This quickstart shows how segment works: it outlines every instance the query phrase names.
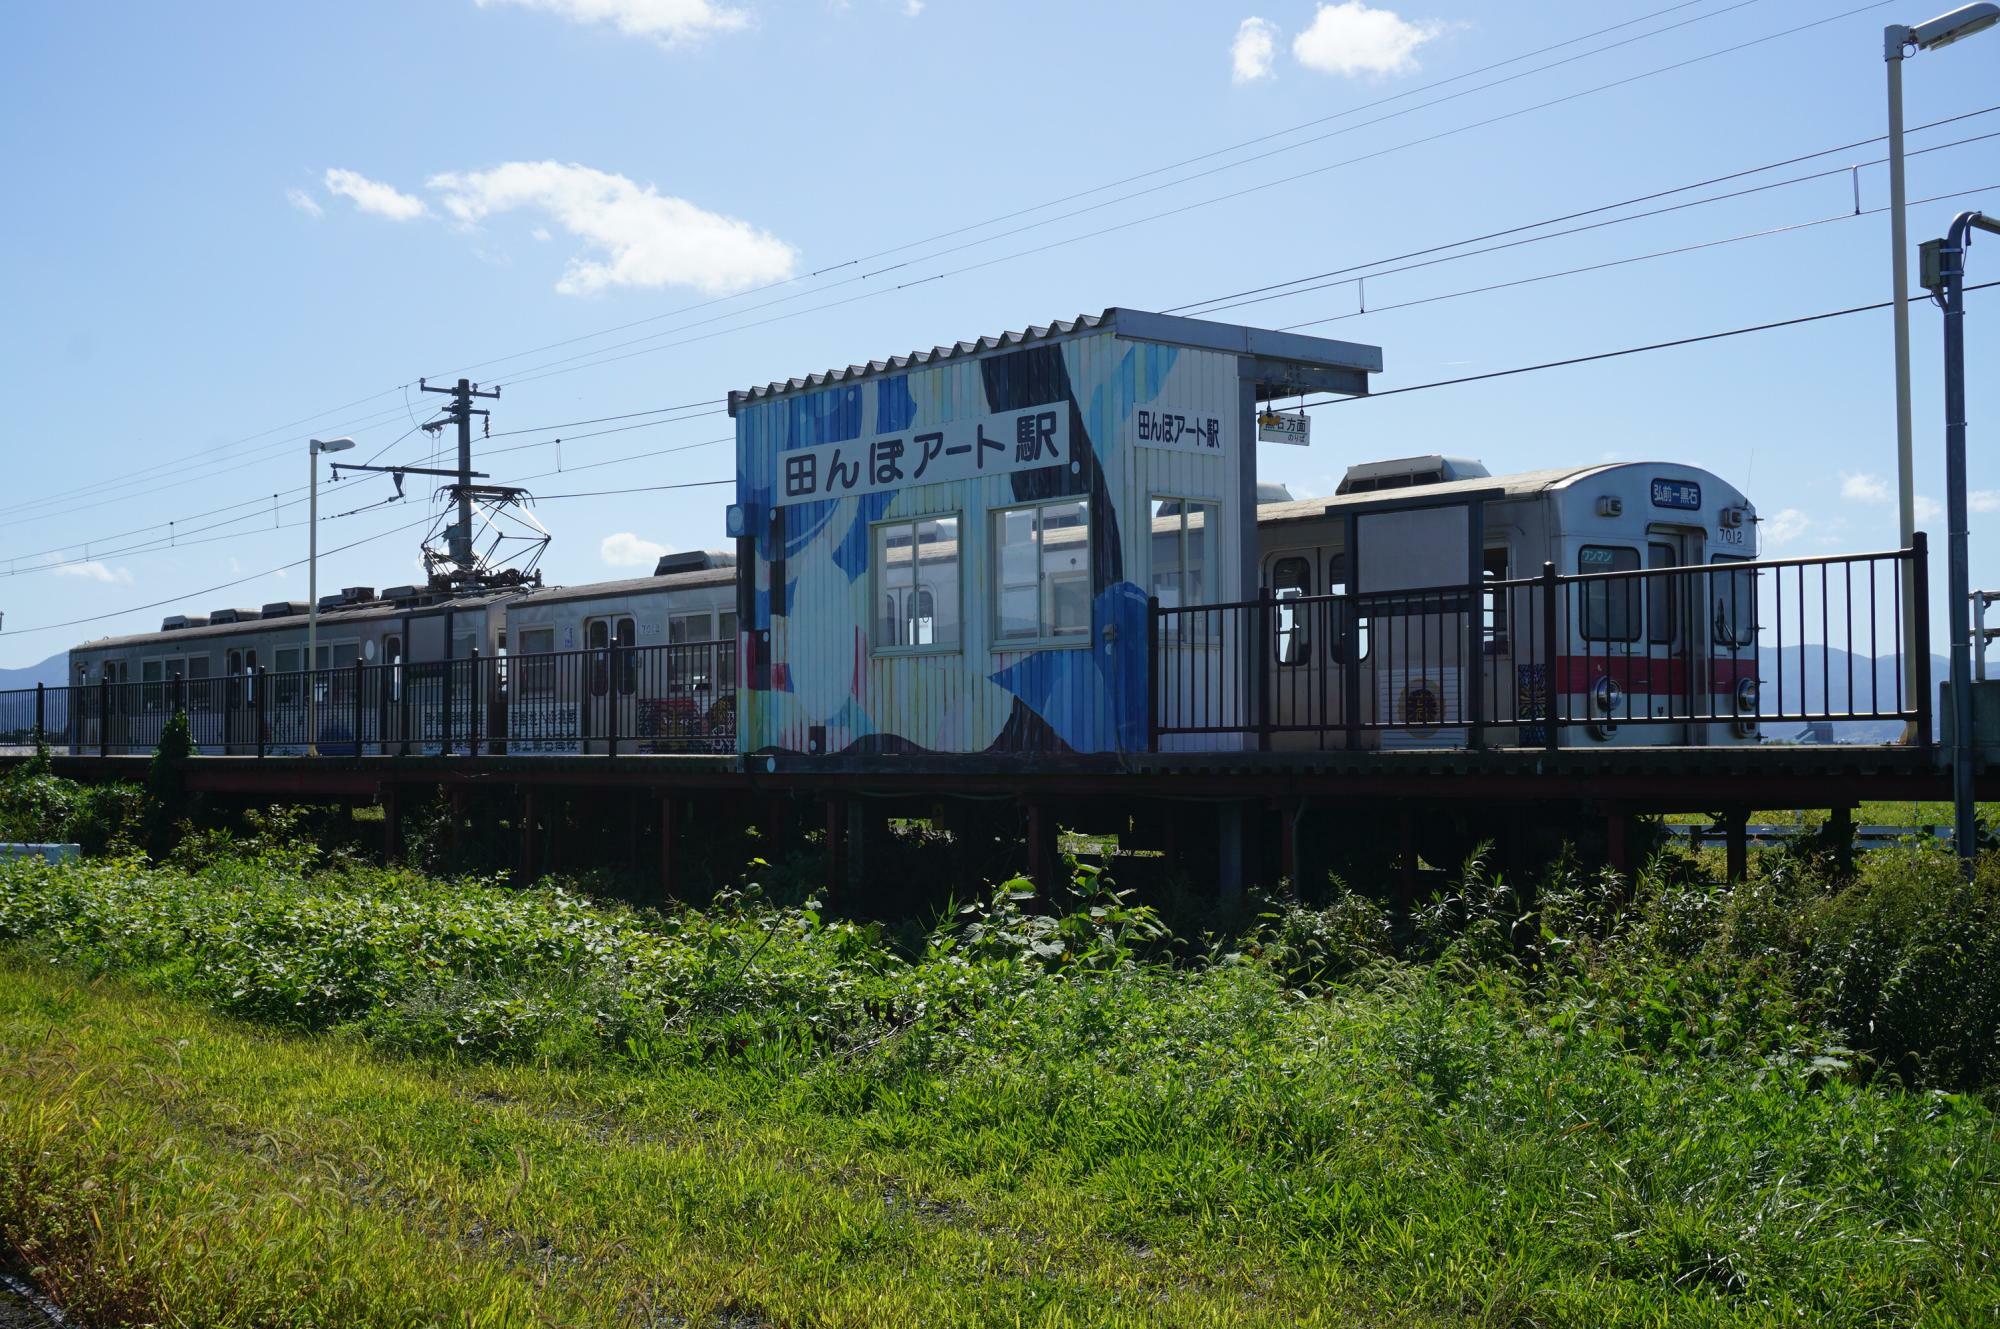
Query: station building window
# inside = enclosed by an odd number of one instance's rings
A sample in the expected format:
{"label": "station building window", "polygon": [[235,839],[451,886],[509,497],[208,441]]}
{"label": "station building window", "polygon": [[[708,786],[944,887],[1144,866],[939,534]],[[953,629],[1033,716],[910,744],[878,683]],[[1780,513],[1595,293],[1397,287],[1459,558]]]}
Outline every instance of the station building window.
{"label": "station building window", "polygon": [[[961,560],[960,519],[956,513],[876,523],[871,532],[871,588],[874,624],[871,641],[877,652],[957,651],[961,643],[960,592]],[[734,615],[729,625],[734,636]]]}
{"label": "station building window", "polygon": [[1035,643],[1083,645],[1088,643],[1091,609],[1089,508],[1086,500],[1068,500],[1001,509],[991,513],[991,557],[996,646],[1009,647]]}

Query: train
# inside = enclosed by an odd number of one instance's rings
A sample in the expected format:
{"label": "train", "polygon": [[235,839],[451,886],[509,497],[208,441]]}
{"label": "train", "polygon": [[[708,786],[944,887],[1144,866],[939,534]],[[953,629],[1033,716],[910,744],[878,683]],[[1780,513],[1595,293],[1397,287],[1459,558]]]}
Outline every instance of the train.
{"label": "train", "polygon": [[[1353,464],[1330,497],[1296,498],[1281,485],[1258,484],[1254,526],[1259,602],[1238,601],[1213,573],[1221,503],[1182,498],[1152,500],[1145,583],[1153,613],[1152,746],[1187,750],[1234,726],[1226,714],[1255,691],[1271,749],[1464,746],[1475,725],[1496,746],[1543,742],[1551,690],[1585,699],[1569,738],[1593,745],[1754,744],[1760,741],[1755,573],[1732,570],[1758,558],[1756,510],[1744,492],[1703,468],[1674,463],[1612,461],[1492,476],[1476,459],[1430,454]],[[188,712],[200,751],[216,753],[502,752],[521,756],[635,752],[755,755],[740,739],[734,711],[758,645],[743,613],[759,593],[737,551],[711,550],[661,556],[652,576],[567,586],[347,588],[320,598],[316,658],[307,661],[307,605],[293,601],[167,615],[158,631],[86,641],[68,653],[73,703],[67,740],[78,751],[146,749],[171,711]],[[1021,598],[1003,559],[982,586],[968,574],[959,521],[942,518],[875,527],[872,639],[894,653],[950,653],[962,622],[990,620],[1003,637],[1018,620],[1051,642],[1092,631],[1088,501],[1041,519],[1038,573]],[[1578,591],[1551,659],[1535,595],[1546,566]],[[1602,576],[1697,568],[1699,577]],[[1241,641],[1253,602],[1261,646]]]}

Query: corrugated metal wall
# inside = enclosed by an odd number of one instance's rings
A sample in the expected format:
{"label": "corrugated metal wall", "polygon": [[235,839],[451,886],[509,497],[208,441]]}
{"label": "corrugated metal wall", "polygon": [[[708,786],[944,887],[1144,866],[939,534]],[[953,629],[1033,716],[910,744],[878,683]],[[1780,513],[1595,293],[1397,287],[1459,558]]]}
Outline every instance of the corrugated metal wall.
{"label": "corrugated metal wall", "polygon": [[[754,588],[748,631],[757,650],[768,631],[768,687],[749,686],[767,677],[747,661],[739,701],[739,742],[744,752],[976,752],[1007,749],[1094,752],[1144,749],[1147,728],[1146,599],[1151,581],[1150,499],[1208,499],[1221,505],[1212,598],[1235,599],[1245,580],[1237,552],[1242,520],[1236,356],[1128,340],[1096,332],[738,406],[738,500],[750,514],[757,555],[744,569]],[[770,518],[784,451],[1050,403],[1067,404],[1073,464],[782,507],[776,524]],[[1092,631],[1076,646],[995,651],[989,512],[1062,495],[1091,498]],[[948,514],[961,518],[961,646],[951,654],[883,655],[871,651],[872,525],[880,520]],[[1218,422],[1214,445],[1142,446],[1133,419],[1140,409]]]}

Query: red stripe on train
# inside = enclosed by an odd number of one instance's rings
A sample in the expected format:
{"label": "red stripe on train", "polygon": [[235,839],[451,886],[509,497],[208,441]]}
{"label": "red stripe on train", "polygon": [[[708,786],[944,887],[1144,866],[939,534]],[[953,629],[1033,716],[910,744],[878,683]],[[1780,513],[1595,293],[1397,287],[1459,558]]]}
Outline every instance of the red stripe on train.
{"label": "red stripe on train", "polygon": [[[1588,693],[1599,678],[1612,677],[1627,693],[1651,693],[1682,694],[1687,690],[1688,674],[1686,658],[1636,656],[1563,656],[1557,661],[1560,690],[1566,693]],[[1739,678],[1757,678],[1757,661],[1752,657],[1732,659],[1724,657],[1710,660],[1712,691],[1721,695],[1731,692]]]}

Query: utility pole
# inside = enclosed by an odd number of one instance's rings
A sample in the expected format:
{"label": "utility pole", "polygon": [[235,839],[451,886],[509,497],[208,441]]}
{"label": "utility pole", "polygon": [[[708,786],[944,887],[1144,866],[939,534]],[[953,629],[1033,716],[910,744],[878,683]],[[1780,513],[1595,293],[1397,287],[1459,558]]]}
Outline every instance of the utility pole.
{"label": "utility pole", "polygon": [[489,416],[488,410],[472,408],[473,398],[498,399],[501,389],[482,391],[467,379],[461,377],[452,388],[434,387],[420,378],[421,391],[450,395],[453,401],[447,409],[447,418],[457,425],[457,471],[453,491],[456,502],[457,520],[449,544],[449,554],[462,576],[469,576],[475,569],[477,561],[473,543],[471,511],[473,492],[471,419],[474,415]]}

